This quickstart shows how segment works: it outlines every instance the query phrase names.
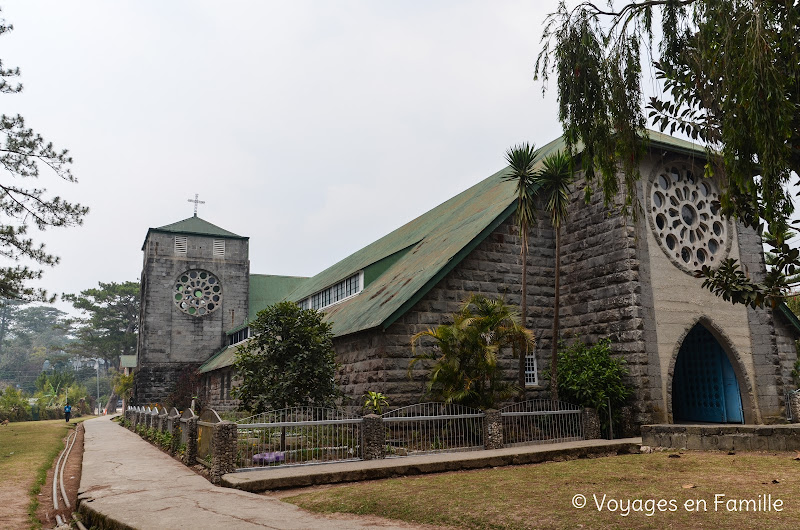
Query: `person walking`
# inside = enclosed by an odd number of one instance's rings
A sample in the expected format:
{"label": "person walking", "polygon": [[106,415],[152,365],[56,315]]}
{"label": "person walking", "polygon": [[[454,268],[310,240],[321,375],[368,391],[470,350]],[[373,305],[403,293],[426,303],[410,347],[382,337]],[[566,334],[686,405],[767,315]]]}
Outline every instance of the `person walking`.
{"label": "person walking", "polygon": [[68,402],[64,408],[65,422],[69,422],[71,414],[71,406]]}

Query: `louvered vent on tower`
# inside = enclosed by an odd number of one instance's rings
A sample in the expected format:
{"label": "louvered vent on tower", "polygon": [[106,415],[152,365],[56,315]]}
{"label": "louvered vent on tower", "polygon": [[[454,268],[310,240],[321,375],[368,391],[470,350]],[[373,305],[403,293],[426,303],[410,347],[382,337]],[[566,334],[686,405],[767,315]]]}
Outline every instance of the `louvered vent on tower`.
{"label": "louvered vent on tower", "polygon": [[174,250],[176,255],[187,255],[187,236],[175,236],[174,241]]}
{"label": "louvered vent on tower", "polygon": [[219,239],[213,239],[213,258],[225,258],[225,240]]}

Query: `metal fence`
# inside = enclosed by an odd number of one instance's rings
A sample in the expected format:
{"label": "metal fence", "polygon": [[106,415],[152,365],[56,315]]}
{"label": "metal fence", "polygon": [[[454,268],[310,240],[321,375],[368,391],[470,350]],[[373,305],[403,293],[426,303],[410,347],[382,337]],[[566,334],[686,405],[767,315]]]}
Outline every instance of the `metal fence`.
{"label": "metal fence", "polygon": [[483,420],[485,415],[481,411],[458,405],[439,403],[422,403],[401,408],[385,413],[382,417],[386,430],[387,457],[404,456],[411,454],[464,451],[483,449],[484,444],[483,435]]}
{"label": "metal fence", "polygon": [[504,445],[507,447],[541,443],[554,443],[584,439],[583,427],[580,408],[564,402],[554,402],[547,400],[532,400],[513,404],[501,409]]}
{"label": "metal fence", "polygon": [[268,412],[237,421],[238,439],[237,469],[249,469],[282,465],[291,465],[325,463],[360,459],[362,454],[360,442],[362,419],[338,410],[314,407],[297,407]]}

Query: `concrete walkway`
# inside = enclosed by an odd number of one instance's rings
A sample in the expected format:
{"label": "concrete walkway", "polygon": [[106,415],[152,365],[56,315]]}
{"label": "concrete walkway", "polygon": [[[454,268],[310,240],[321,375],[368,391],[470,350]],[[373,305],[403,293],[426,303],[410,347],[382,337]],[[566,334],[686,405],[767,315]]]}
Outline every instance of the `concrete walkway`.
{"label": "concrete walkway", "polygon": [[548,460],[586,457],[592,454],[624,453],[638,451],[641,438],[611,441],[595,440],[462,453],[452,453],[346,463],[278,468],[224,475],[223,482],[237,489],[217,487],[131,432],[110,421],[108,416],[84,422],[85,430],[83,466],[79,495],[79,510],[92,526],[102,528],[171,529],[176,528],[211,529],[227,528],[324,529],[417,528],[400,522],[377,523],[372,519],[367,526],[361,520],[342,517],[328,518],[310,514],[279,500],[242,490],[253,491],[426,473],[539,462]]}
{"label": "concrete walkway", "polygon": [[[128,430],[113,422],[106,416],[84,422],[85,431],[83,464],[78,503],[87,527],[146,530],[187,528],[198,529],[333,529],[350,530],[376,528],[372,520],[368,527],[359,521],[342,518],[331,519],[307,513],[294,506],[275,499],[239,490],[214,486],[208,481]],[[393,523],[380,528],[416,528],[409,525]]]}

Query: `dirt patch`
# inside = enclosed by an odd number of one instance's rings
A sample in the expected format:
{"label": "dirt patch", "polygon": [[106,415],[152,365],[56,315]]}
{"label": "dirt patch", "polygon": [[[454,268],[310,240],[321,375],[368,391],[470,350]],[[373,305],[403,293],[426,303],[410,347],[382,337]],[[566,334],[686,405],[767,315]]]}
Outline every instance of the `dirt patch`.
{"label": "dirt patch", "polygon": [[67,508],[61,496],[61,490],[58,484],[57,491],[59,506],[59,510],[54,509],[52,494],[56,460],[52,468],[48,471],[47,480],[39,495],[39,507],[37,511],[37,517],[42,524],[43,528],[54,528],[57,524],[55,515],[60,515],[62,519],[68,521],[72,520],[72,512],[77,510],[77,499],[81,476],[84,442],[84,429],[81,423],[76,427],[77,437],[64,467],[63,476],[64,488],[71,507]]}
{"label": "dirt patch", "polygon": [[18,483],[0,481],[0,522],[0,528],[25,528],[29,526],[27,514],[27,511],[30,500],[29,494],[30,484],[25,488],[20,487]]}

